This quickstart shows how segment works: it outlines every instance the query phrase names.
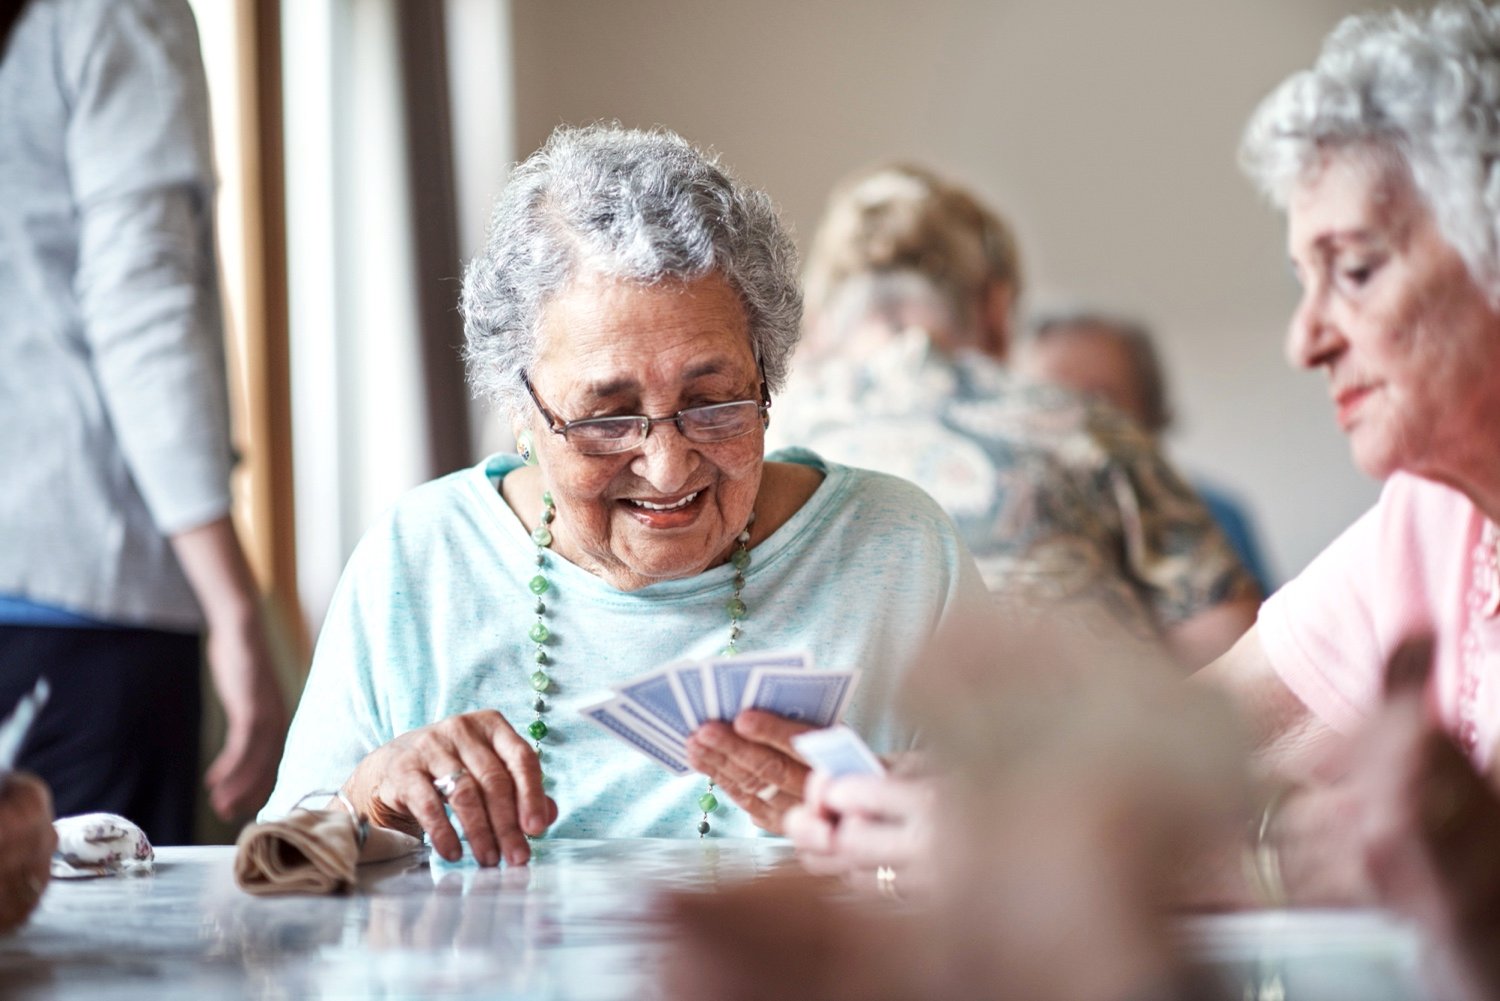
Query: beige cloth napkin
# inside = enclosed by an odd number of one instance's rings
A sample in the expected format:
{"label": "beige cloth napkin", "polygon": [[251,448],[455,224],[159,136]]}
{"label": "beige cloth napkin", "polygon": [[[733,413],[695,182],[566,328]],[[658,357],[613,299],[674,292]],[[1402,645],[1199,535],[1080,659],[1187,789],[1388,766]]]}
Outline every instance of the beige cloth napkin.
{"label": "beige cloth napkin", "polygon": [[260,895],[285,894],[328,894],[346,890],[356,883],[356,865],[391,860],[420,849],[421,840],[396,830],[372,826],[362,847],[349,813],[342,809],[311,810],[297,809],[283,819],[247,825],[237,840],[234,871],[237,884],[248,893]]}

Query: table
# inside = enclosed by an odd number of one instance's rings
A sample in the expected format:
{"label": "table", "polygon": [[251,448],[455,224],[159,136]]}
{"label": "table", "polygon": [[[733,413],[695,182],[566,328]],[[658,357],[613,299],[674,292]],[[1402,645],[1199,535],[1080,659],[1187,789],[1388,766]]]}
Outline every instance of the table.
{"label": "table", "polygon": [[[488,869],[446,863],[423,854],[362,870],[360,891],[346,896],[261,898],[245,895],[232,883],[232,847],[160,848],[155,876],[52,883],[39,909],[22,932],[0,940],[0,997],[21,999],[385,997],[618,1000],[650,997],[653,969],[666,945],[661,930],[648,919],[654,890],[708,889],[796,864],[786,843],[771,839],[703,840],[538,841],[529,867]],[[1230,915],[1188,920],[1181,926],[1185,942],[1198,958],[1243,980],[1250,1001],[1405,1001],[1422,997],[1413,984],[1418,942],[1410,930],[1378,914],[1359,912]]]}

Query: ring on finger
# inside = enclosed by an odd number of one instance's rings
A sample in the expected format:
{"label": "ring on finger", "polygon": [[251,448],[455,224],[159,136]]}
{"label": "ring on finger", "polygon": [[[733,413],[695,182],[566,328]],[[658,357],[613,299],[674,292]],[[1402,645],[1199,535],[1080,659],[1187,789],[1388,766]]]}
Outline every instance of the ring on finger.
{"label": "ring on finger", "polygon": [[433,786],[444,800],[450,799],[456,790],[458,782],[468,774],[466,769],[461,766],[455,770],[433,780]]}
{"label": "ring on finger", "polygon": [[881,865],[875,870],[876,887],[878,892],[881,896],[891,900],[898,901],[902,899],[896,887],[896,872],[891,866]]}
{"label": "ring on finger", "polygon": [[768,803],[774,800],[779,791],[778,787],[774,784],[767,784],[756,793],[756,798]]}

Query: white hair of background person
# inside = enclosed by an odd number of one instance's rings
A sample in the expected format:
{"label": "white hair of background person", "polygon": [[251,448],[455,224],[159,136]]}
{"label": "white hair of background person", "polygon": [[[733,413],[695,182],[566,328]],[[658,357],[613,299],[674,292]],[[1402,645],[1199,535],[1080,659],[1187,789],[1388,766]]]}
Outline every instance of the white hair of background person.
{"label": "white hair of background person", "polygon": [[800,330],[801,298],[797,253],[768,196],[737,181],[717,161],[669,130],[627,130],[614,123],[557,129],[534,155],[515,169],[494,210],[485,246],[466,269],[461,299],[469,380],[476,395],[514,415],[527,407],[520,372],[535,364],[540,319],[548,303],[583,273],[597,273],[612,279],[644,282],[691,281],[716,272],[738,293],[746,311],[753,348],[771,392],[781,389]]}
{"label": "white hair of background person", "polygon": [[1406,166],[1439,227],[1493,303],[1500,306],[1500,117],[1500,9],[1473,0],[1443,3],[1427,11],[1359,14],[1345,19],[1328,37],[1314,66],[1287,79],[1260,104],[1247,126],[1239,156],[1247,175],[1283,210],[1293,187],[1308,176],[1326,151],[1365,148],[1370,156]]}

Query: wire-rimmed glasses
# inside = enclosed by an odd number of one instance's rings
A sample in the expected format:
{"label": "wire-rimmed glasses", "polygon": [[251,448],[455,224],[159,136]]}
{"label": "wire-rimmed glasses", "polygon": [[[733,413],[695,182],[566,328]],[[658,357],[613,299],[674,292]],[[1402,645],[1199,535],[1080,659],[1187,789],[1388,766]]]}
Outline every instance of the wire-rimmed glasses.
{"label": "wire-rimmed glasses", "polygon": [[764,427],[771,402],[763,377],[760,400],[747,399],[687,408],[665,416],[625,415],[562,421],[540,399],[523,370],[519,376],[535,406],[546,420],[552,433],[559,435],[581,454],[602,455],[630,451],[642,445],[656,424],[671,423],[685,439],[699,443],[722,442],[748,434],[758,426]]}

